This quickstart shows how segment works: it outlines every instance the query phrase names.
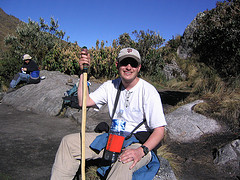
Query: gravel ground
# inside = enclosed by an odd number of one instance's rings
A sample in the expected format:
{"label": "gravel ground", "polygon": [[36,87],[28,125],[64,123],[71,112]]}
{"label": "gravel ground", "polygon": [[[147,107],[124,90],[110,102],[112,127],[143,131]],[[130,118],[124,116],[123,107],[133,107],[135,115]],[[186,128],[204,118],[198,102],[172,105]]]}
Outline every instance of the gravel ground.
{"label": "gravel ground", "polygon": [[77,127],[76,122],[71,121],[70,119],[64,118],[51,117],[42,115],[34,114],[30,112],[21,112],[16,110],[10,106],[4,104],[0,104],[0,159],[1,157],[0,166],[0,180],[46,180],[50,178],[51,168],[54,161],[55,155],[56,152],[62,137],[67,134],[77,132],[79,131],[79,127]]}

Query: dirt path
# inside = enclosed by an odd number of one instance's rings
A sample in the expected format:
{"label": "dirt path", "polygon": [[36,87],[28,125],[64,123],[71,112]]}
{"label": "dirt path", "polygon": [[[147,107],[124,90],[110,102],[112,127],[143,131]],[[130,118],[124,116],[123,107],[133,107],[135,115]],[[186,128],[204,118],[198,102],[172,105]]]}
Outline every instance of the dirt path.
{"label": "dirt path", "polygon": [[236,180],[240,180],[235,176],[233,177],[230,169],[225,171],[219,170],[215,164],[213,163],[214,155],[217,149],[225,144],[230,142],[233,140],[238,138],[237,134],[229,132],[226,132],[221,134],[215,135],[211,135],[201,138],[199,142],[191,143],[180,143],[182,144],[174,143],[169,145],[169,151],[175,155],[175,159],[174,161],[178,166],[178,172],[174,171],[179,180]]}
{"label": "dirt path", "polygon": [[3,180],[46,180],[50,178],[51,169],[57,149],[61,140],[63,136],[70,133],[77,132],[79,128],[76,126],[76,122],[72,122],[72,121],[66,118],[47,117],[43,115],[39,115],[28,112],[21,112],[16,110],[9,106],[0,103],[0,160],[0,179]]}

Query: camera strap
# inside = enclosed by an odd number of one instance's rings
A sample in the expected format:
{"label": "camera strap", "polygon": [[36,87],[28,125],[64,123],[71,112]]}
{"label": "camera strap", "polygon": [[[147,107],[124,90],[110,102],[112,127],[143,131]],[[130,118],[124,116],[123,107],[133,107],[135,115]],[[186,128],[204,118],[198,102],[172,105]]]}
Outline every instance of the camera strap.
{"label": "camera strap", "polygon": [[122,81],[121,81],[118,89],[114,104],[114,109],[113,107],[112,115],[111,119],[113,119],[116,109],[120,95],[122,86]]}

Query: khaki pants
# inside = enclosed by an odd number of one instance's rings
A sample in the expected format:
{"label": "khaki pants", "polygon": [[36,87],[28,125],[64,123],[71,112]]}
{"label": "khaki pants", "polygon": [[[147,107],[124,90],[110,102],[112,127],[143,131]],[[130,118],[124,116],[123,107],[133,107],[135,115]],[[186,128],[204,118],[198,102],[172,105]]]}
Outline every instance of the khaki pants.
{"label": "khaki pants", "polygon": [[[81,153],[81,148],[80,133],[72,134],[63,137],[63,138],[56,154],[55,161],[52,168],[51,180],[72,180],[74,177],[80,165]],[[132,170],[129,170],[130,165],[131,167],[132,162],[124,164],[118,161],[113,164],[111,169],[107,177],[108,180],[131,180],[133,172],[137,170],[143,166],[149,163],[151,159],[151,153],[147,154],[149,155],[143,157]],[[103,154],[103,150],[98,154],[97,154],[89,148],[89,147],[92,142],[99,134],[97,133],[86,133],[86,138],[85,142],[86,146],[86,160],[102,158]],[[137,148],[142,145],[136,142],[127,148]]]}

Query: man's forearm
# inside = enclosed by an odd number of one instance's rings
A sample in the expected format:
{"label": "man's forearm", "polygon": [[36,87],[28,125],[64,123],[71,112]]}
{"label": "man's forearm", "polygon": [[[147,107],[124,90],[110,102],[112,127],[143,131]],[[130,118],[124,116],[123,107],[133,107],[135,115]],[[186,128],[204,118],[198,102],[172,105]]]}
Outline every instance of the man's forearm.
{"label": "man's forearm", "polygon": [[151,150],[155,148],[160,142],[163,138],[164,137],[164,133],[165,127],[163,126],[164,127],[159,127],[155,128],[153,132],[148,139],[143,145],[147,147],[148,147],[149,150]]}
{"label": "man's forearm", "polygon": [[[82,107],[82,103],[83,97],[82,98],[83,91],[82,93],[83,85],[83,74],[80,75],[80,76],[78,88],[78,102],[80,107]],[[86,103],[87,107],[91,107],[96,105],[94,101],[89,97],[89,92],[87,87],[87,94],[86,101],[87,101]]]}

